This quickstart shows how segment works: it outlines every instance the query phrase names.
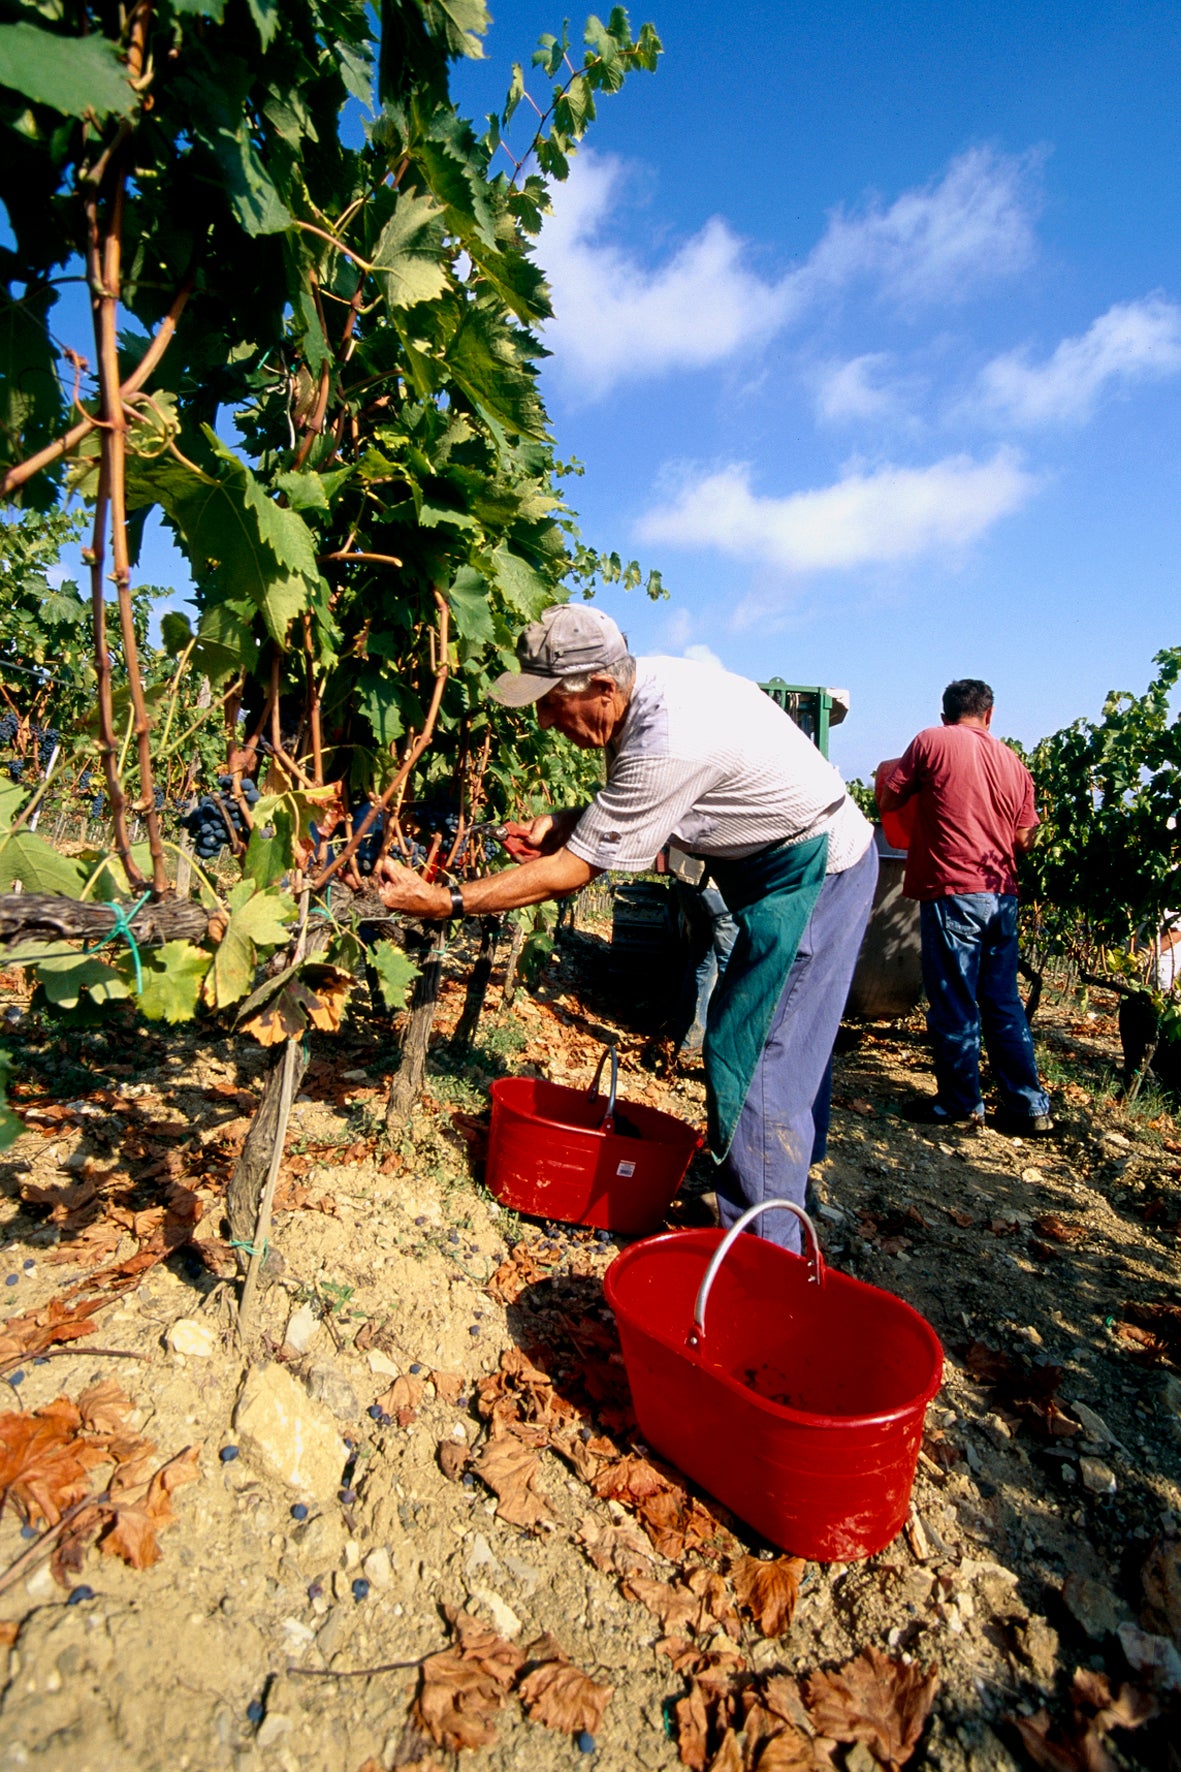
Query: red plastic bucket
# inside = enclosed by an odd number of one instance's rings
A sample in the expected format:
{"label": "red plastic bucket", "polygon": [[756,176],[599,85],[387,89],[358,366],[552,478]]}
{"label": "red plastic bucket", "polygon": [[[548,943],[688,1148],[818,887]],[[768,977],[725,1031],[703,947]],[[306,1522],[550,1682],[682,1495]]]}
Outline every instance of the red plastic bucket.
{"label": "red plastic bucket", "polygon": [[[793,1203],[775,1201],[746,1213],[730,1231],[698,1230],[652,1237],[623,1252],[607,1271],[604,1291],[617,1320],[640,1431],[653,1448],[775,1545],[812,1560],[845,1561],[868,1557],[892,1541],[907,1519],[926,1406],[941,1383],[943,1354],[938,1337],[923,1317],[896,1296],[839,1273],[825,1272],[812,1225]],[[804,1220],[813,1250],[809,1260],[741,1230],[752,1217],[773,1206],[786,1206]]]}
{"label": "red plastic bucket", "polygon": [[617,1056],[611,1048],[611,1087],[606,1101],[597,1093],[602,1064],[589,1093],[534,1078],[500,1078],[491,1083],[492,1112],[486,1171],[487,1187],[499,1202],[523,1213],[641,1236],[659,1226],[702,1139],[696,1130],[673,1116],[634,1102],[620,1102],[616,1111]]}

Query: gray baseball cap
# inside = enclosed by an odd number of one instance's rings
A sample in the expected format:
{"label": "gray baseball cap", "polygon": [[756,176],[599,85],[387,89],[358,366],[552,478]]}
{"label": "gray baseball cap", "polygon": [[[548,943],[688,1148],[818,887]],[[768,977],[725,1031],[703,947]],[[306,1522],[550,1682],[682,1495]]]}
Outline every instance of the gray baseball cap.
{"label": "gray baseball cap", "polygon": [[541,698],[565,677],[599,670],[629,655],[626,637],[611,618],[587,604],[567,604],[548,609],[540,620],[525,628],[517,642],[520,671],[504,673],[491,688],[491,697],[510,707],[523,707]]}

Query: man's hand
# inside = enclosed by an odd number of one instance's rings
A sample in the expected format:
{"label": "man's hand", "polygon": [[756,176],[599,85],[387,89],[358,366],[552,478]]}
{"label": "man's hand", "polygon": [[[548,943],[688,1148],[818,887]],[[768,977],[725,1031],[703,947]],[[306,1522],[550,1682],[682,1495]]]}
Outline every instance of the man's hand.
{"label": "man's hand", "polygon": [[506,823],[504,845],[514,859],[523,862],[555,854],[564,847],[581,815],[582,808],[573,808],[540,815],[527,823],[512,821]]}
{"label": "man's hand", "polygon": [[1037,826],[1017,828],[1014,835],[1014,852],[1019,855],[1028,853],[1034,846],[1037,840]]}
{"label": "man's hand", "polygon": [[377,893],[388,909],[412,916],[433,919],[450,916],[452,907],[449,890],[445,887],[428,883],[420,875],[387,855],[379,862],[375,877]]}

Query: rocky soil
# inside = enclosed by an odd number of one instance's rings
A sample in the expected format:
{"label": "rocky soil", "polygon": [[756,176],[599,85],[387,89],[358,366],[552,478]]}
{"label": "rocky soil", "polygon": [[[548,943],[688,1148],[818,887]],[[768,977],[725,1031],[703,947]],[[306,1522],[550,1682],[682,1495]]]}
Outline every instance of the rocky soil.
{"label": "rocky soil", "polygon": [[[388,1024],[362,1017],[316,1047],[290,1133],[255,1336],[240,1344],[220,1202],[270,1057],[241,1039],[161,1037],[132,1022],[63,1035],[31,1013],[14,977],[5,993],[24,1134],[0,1166],[0,1275],[8,1323],[0,1329],[0,1662],[0,1767],[351,1771],[413,1766],[635,1769],[909,1765],[946,1771],[1181,1766],[1181,1308],[1177,1303],[1181,1133],[1158,1102],[1123,1111],[1112,1097],[1116,1030],[1107,1005],[1051,1004],[1038,1019],[1059,1130],[1049,1141],[928,1131],[901,1118],[904,1102],[933,1088],[919,1021],[848,1030],[838,1065],[830,1156],[815,1174],[829,1262],[901,1295],[930,1318],[946,1348],[945,1385],[930,1409],[907,1531],[868,1562],[801,1567],[757,1539],[639,1445],[601,1279],[623,1240],[525,1220],[497,1207],[478,1180],[488,1081],[522,1068],[585,1087],[606,1033],[619,1038],[626,1096],[701,1121],[701,1075],[660,1075],[644,1033],[603,989],[605,947],[594,932],[569,936],[542,987],[504,1011],[495,984],[474,1052],[452,1061],[441,1043],[419,1114],[393,1144],[377,1132],[395,1044]],[[709,1222],[709,1167],[697,1164],[672,1221]],[[459,962],[441,1016],[444,1033],[463,996]]]}

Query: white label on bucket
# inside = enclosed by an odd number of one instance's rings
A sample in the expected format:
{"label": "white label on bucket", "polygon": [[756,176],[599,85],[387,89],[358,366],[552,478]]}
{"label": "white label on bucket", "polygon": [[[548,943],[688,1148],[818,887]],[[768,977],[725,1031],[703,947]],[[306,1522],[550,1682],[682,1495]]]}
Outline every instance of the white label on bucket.
{"label": "white label on bucket", "polygon": [[636,1166],[634,1162],[630,1161],[621,1161],[617,1167],[616,1174],[620,1177],[630,1177],[634,1175]]}

